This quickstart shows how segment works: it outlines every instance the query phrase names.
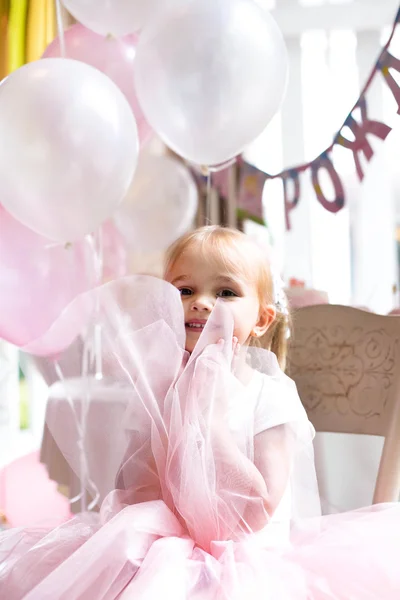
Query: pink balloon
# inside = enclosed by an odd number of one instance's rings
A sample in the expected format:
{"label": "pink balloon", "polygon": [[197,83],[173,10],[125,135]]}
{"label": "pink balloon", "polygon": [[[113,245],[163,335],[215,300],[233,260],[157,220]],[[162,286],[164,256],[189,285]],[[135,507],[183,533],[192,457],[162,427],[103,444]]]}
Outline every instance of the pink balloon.
{"label": "pink balloon", "polygon": [[[105,37],[101,36],[79,24],[74,24],[65,33],[66,58],[78,60],[96,68],[108,76],[121,90],[128,100],[136,119],[140,142],[146,141],[151,133],[151,129],[144,116],[136,96],[133,74],[133,65],[136,53],[137,36],[133,34],[121,38]],[[57,37],[46,49],[42,58],[52,58],[61,56],[59,39]]]}
{"label": "pink balloon", "polygon": [[122,235],[115,225],[113,220],[108,220],[103,225],[102,229],[103,251],[103,281],[106,282],[123,277],[127,274],[127,249]]}
{"label": "pink balloon", "polygon": [[[2,207],[0,208],[0,337],[20,347],[24,347],[42,337],[70,302],[79,294],[92,288],[95,284],[95,264],[93,250],[85,239],[68,247],[54,243],[32,231],[16,220]],[[53,345],[47,347],[43,353],[40,344],[36,345],[35,354],[55,354],[64,350],[79,332],[83,322],[78,318],[74,324],[76,331],[70,329],[53,341]]]}

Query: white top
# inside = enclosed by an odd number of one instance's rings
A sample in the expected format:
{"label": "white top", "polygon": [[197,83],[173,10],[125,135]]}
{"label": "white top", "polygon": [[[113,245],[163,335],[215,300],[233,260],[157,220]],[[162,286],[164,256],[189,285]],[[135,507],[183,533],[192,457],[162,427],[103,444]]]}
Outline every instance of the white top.
{"label": "white top", "polygon": [[[232,403],[229,413],[229,426],[232,432],[237,434],[239,445],[243,428],[252,427],[254,436],[268,429],[287,423],[294,423],[300,421],[307,422],[307,417],[297,392],[295,384],[289,378],[279,379],[255,371],[254,375],[247,387],[247,392],[244,404],[243,396]],[[292,512],[292,500],[290,480],[283,496],[268,525],[261,531],[253,536],[261,540],[263,545],[279,546],[287,544],[289,535]]]}

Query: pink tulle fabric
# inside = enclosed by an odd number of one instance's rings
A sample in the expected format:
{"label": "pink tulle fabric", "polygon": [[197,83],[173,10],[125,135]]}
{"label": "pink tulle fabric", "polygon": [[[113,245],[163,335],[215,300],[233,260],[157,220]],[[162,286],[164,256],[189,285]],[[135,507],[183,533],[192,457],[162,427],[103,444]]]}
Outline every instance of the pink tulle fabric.
{"label": "pink tulle fabric", "polygon": [[[76,300],[79,309],[92,307],[100,329],[104,377],[115,383],[116,394],[124,389],[125,417],[117,423],[107,422],[95,433],[109,451],[100,466],[88,435],[93,381],[86,363],[82,380],[85,393],[78,403],[68,391],[68,380],[63,381],[76,424],[76,439],[67,439],[62,421],[52,412],[47,425],[74,472],[80,477],[83,492],[101,511],[83,513],[56,529],[17,529],[0,534],[0,597],[9,600],[132,600],[242,600],[247,597],[256,600],[395,600],[400,595],[400,504],[382,505],[339,515],[320,517],[312,448],[313,431],[292,382],[281,372],[273,355],[262,349],[247,349],[234,360],[231,347],[233,327],[228,308],[222,302],[216,306],[191,356],[184,351],[185,329],[179,292],[161,280],[138,276],[113,282]],[[281,495],[288,501],[285,511],[281,499],[274,513],[269,503],[283,474],[287,474]],[[48,333],[49,337],[74,319],[74,302]],[[115,489],[101,489],[99,474],[103,470],[115,474]],[[257,440],[269,440],[261,453]],[[263,470],[265,463],[274,467]]]}

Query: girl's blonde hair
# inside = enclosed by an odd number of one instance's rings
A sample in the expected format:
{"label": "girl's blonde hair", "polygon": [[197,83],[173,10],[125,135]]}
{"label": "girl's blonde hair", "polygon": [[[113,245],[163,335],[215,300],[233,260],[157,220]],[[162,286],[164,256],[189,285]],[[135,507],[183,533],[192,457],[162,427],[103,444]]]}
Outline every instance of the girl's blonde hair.
{"label": "girl's blonde hair", "polygon": [[208,261],[224,265],[228,271],[239,274],[256,283],[260,307],[273,304],[276,309],[276,317],[262,338],[251,337],[249,345],[263,347],[272,351],[276,355],[281,368],[284,369],[286,364],[287,344],[288,333],[290,325],[290,319],[287,309],[283,307],[281,302],[276,302],[273,279],[269,260],[262,248],[247,235],[235,229],[213,226],[207,226],[188,232],[171,245],[166,254],[164,273],[164,277],[167,277],[168,273],[173,267],[177,259],[183,255],[185,251],[195,245],[197,250]]}

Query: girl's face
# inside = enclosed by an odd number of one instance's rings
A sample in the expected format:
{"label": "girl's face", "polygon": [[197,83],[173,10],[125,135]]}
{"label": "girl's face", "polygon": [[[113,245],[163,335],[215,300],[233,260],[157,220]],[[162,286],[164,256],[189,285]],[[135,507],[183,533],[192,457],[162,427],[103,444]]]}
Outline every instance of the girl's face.
{"label": "girl's face", "polygon": [[187,249],[175,262],[165,278],[180,291],[184,310],[186,337],[186,351],[192,352],[209,317],[218,299],[222,299],[228,305],[234,320],[234,335],[241,345],[246,344],[252,335],[259,337],[264,334],[275,317],[275,310],[273,306],[268,306],[262,310],[260,306],[256,285],[247,280],[243,273],[243,276],[228,271],[227,267],[221,266],[215,261],[207,261],[197,249],[193,247]]}

